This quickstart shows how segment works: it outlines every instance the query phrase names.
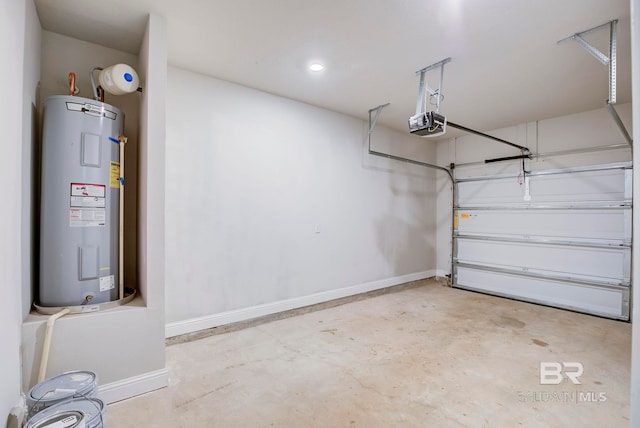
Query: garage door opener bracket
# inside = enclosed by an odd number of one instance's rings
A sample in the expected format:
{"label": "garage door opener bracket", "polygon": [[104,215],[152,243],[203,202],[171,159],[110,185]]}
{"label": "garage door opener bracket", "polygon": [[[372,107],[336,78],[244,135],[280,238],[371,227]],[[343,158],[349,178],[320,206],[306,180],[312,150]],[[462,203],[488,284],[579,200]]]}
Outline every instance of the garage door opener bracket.
{"label": "garage door opener bracket", "polygon": [[[616,84],[617,62],[616,58],[617,54],[617,27],[618,19],[606,23],[578,33],[576,33],[557,42],[559,44],[572,40],[576,42],[601,63],[609,67],[609,98],[607,102],[607,109],[611,115],[630,146],[632,146],[633,141],[625,126],[614,107],[616,103]],[[585,34],[586,35],[608,27],[610,35],[609,44],[609,55],[605,54],[584,39]]]}

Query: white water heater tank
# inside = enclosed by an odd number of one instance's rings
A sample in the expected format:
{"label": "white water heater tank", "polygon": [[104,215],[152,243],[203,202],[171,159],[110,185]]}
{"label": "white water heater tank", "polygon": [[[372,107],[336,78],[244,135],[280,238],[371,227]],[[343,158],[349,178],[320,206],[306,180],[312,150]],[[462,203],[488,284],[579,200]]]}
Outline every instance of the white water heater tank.
{"label": "white water heater tank", "polygon": [[108,302],[118,300],[118,251],[120,174],[118,137],[122,135],[124,116],[118,108],[102,102],[74,96],[52,96],[45,101],[43,115],[41,194],[39,300],[41,306],[75,306]]}

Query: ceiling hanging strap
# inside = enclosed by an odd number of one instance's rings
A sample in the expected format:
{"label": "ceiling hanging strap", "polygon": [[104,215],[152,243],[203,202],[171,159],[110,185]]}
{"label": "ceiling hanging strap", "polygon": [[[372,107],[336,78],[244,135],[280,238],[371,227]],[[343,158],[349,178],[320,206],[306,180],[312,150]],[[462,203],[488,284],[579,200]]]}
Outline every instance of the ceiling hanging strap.
{"label": "ceiling hanging strap", "polygon": [[609,67],[609,97],[608,104],[612,105],[616,104],[616,75],[617,59],[616,61],[617,53],[617,20],[610,21],[610,42]]}
{"label": "ceiling hanging strap", "polygon": [[[609,76],[609,97],[607,101],[607,109],[629,144],[632,145],[632,139],[616,111],[614,107],[616,101],[617,47],[617,27],[618,19],[606,23],[572,35],[557,42],[559,44],[567,41],[574,40],[602,64],[608,66]],[[583,38],[587,34],[606,28],[609,27],[609,56],[603,53]]]}
{"label": "ceiling hanging strap", "polygon": [[444,65],[452,59],[450,57],[445,60],[443,60],[447,62],[443,62],[440,68],[440,78],[436,99],[436,112],[439,113],[440,111],[440,103],[443,98],[442,93],[443,84],[444,72]]}
{"label": "ceiling hanging strap", "polygon": [[425,97],[426,89],[425,75],[426,71],[423,69],[420,73],[419,89],[418,92],[416,106],[416,115],[422,114],[424,102]]}
{"label": "ceiling hanging strap", "polygon": [[[440,109],[440,102],[441,98],[444,72],[444,65],[451,61],[451,56],[417,71],[416,74],[420,74],[419,88],[416,105],[416,115],[426,112],[423,108],[425,97],[427,90],[432,95],[436,95],[436,112],[439,113]],[[434,90],[428,86],[425,76],[427,72],[440,67],[440,79],[438,89]]]}

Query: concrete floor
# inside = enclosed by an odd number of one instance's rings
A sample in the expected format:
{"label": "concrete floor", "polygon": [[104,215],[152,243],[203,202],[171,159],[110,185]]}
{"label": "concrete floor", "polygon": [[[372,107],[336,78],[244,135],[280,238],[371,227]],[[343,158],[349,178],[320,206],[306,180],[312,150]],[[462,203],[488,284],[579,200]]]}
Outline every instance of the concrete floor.
{"label": "concrete floor", "polygon": [[[629,422],[630,324],[445,287],[429,279],[416,287],[253,327],[167,347],[167,362],[170,372],[170,387],[108,406],[107,415],[109,427],[518,427],[627,427]],[[567,379],[559,385],[540,385],[539,362],[579,362],[585,367],[578,386]]]}

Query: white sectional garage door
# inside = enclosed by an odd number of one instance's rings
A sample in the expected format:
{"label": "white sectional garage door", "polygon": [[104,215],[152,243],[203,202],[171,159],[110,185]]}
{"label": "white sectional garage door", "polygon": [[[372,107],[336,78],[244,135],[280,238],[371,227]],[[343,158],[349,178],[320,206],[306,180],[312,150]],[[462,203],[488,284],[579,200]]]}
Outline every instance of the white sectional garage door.
{"label": "white sectional garage door", "polygon": [[453,286],[617,319],[628,320],[631,279],[632,170],[630,164],[620,164],[527,173],[526,179],[510,176],[498,176],[456,179],[456,195],[454,244]]}

